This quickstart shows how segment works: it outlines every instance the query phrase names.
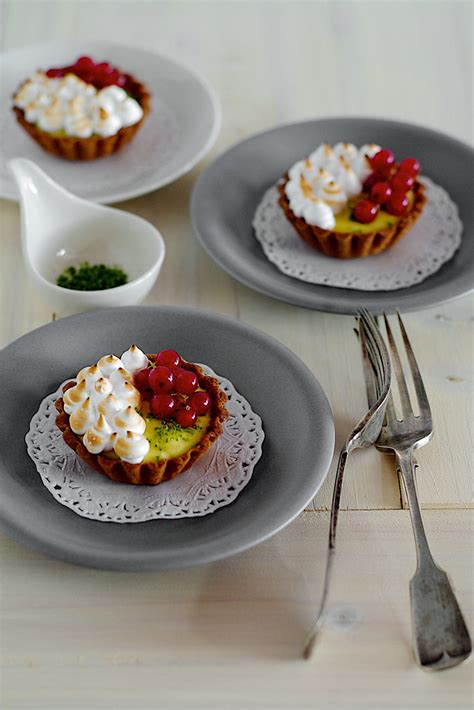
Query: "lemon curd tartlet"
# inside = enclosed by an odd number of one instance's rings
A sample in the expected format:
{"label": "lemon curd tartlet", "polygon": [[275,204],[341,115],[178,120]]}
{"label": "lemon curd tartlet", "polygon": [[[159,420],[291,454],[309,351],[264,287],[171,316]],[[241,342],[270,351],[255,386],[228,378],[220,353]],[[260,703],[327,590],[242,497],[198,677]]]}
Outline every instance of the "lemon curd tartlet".
{"label": "lemon curd tartlet", "polygon": [[392,152],[375,144],[366,144],[359,148],[350,143],[338,143],[333,147],[327,144],[320,145],[309,157],[294,164],[278,185],[280,206],[300,237],[311,247],[329,256],[340,258],[352,258],[369,256],[390,248],[410,229],[421,213],[426,202],[424,186],[418,179],[421,164],[414,158],[406,158],[397,164]]}
{"label": "lemon curd tartlet", "polygon": [[222,432],[223,424],[228,415],[225,405],[227,398],[216,378],[206,375],[199,366],[185,361],[173,350],[162,350],[158,354],[146,355],[134,344],[118,358],[114,355],[106,355],[93,365],[82,369],[75,378],[64,386],[62,395],[56,402],[57,415],[56,424],[63,433],[64,440],[86,463],[113,480],[132,484],[155,485],[173,478],[190,468],[214,443]]}
{"label": "lemon curd tartlet", "polygon": [[151,109],[151,96],[146,86],[130,74],[121,71],[107,62],[95,62],[91,57],[81,56],[72,65],[35,72],[23,82],[13,96],[13,110],[19,123],[35,142],[48,152],[58,157],[73,160],[91,160],[110,155],[119,151],[133,139]]}

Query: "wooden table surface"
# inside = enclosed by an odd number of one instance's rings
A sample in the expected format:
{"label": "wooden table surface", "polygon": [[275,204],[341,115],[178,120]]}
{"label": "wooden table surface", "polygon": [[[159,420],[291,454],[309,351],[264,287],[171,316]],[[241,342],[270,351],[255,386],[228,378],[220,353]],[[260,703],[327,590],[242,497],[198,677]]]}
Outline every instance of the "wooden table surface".
{"label": "wooden table surface", "polygon": [[[427,674],[416,667],[411,650],[408,584],[415,562],[409,515],[390,459],[371,449],[351,458],[344,492],[335,572],[327,624],[312,662],[299,660],[300,645],[316,609],[321,589],[334,463],[330,475],[314,504],[286,529],[259,547],[222,562],[184,571],[140,574],[103,573],[47,559],[0,535],[1,651],[0,704],[2,708],[60,709],[231,708],[469,708],[473,700],[472,662],[442,673]],[[421,123],[469,142],[472,138],[471,49],[472,4],[465,2],[263,2],[114,2],[28,2],[12,0],[3,3],[2,45],[4,49],[49,40],[103,37],[168,53],[201,70],[219,91],[223,107],[223,129],[211,154],[188,175],[164,189],[119,205],[159,225],[166,241],[167,259],[148,303],[193,305],[242,319],[284,342],[307,363],[324,387],[334,411],[338,447],[365,407],[365,394],[351,318],[308,311],[271,300],[233,281],[206,256],[192,236],[188,210],[190,191],[203,166],[231,144],[255,132],[284,122],[329,115],[374,115]],[[406,316],[406,323],[423,371],[433,410],[436,434],[431,444],[419,452],[419,490],[434,556],[451,577],[469,625],[473,628],[472,443],[472,302],[469,298]],[[1,345],[51,320],[51,311],[37,298],[25,274],[20,248],[18,205],[2,201],[0,245]]]}

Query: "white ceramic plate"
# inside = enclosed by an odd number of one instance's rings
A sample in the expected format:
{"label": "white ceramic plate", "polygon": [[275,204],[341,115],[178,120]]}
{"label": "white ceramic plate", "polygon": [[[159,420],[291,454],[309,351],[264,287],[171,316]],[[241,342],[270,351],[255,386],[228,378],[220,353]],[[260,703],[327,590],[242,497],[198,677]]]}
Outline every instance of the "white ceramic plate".
{"label": "white ceramic plate", "polygon": [[[2,58],[0,85],[0,137],[2,148],[0,163],[0,196],[14,200],[18,199],[17,189],[6,167],[8,159],[19,156],[30,158],[67,189],[81,197],[99,202],[110,203],[135,197],[159,188],[175,180],[189,171],[210,150],[219,132],[221,121],[220,105],[216,93],[205,79],[189,68],[168,57],[139,49],[107,42],[91,41],[78,41],[65,43],[53,43],[20,48],[5,53]],[[82,54],[90,55],[97,61],[104,60],[137,77],[150,89],[153,98],[152,111],[132,142],[120,154],[95,161],[72,162],[51,156],[35,143],[17,123],[11,108],[11,97],[17,86],[35,70],[69,64]]]}

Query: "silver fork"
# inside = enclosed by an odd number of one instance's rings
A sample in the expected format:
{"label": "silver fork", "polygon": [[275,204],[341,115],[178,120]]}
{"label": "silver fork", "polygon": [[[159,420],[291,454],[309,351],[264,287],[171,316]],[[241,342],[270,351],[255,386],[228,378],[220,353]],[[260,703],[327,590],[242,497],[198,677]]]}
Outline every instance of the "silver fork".
{"label": "silver fork", "polygon": [[[412,376],[420,415],[414,414],[399,354],[388,319],[384,313],[384,320],[402,411],[402,420],[397,420],[392,395],[388,398],[383,426],[376,442],[377,449],[394,454],[398,473],[403,481],[408,501],[415,540],[417,557],[416,571],[410,582],[410,593],[415,656],[417,661],[425,670],[440,670],[457,665],[469,656],[472,649],[471,640],[447,574],[435,564],[429,548],[424,528],[416,490],[415,473],[417,466],[414,451],[429,442],[433,432],[431,412],[423,381],[409,340],[399,312],[397,311],[398,321]],[[373,353],[368,349],[369,359],[364,357],[364,368],[369,406],[374,401],[378,365]]]}
{"label": "silver fork", "polygon": [[335,550],[336,534],[343,480],[346,462],[349,455],[354,449],[372,446],[379,435],[384,417],[385,408],[390,389],[391,375],[391,362],[384,341],[377,326],[367,310],[363,308],[358,314],[359,332],[361,344],[366,358],[370,349],[371,361],[377,375],[377,385],[372,388],[373,396],[368,412],[356,425],[346,440],[339,457],[334,486],[331,509],[328,548],[325,576],[322,596],[317,616],[312,628],[307,636],[303,649],[303,656],[306,660],[311,656],[323,619],[330,583]]}

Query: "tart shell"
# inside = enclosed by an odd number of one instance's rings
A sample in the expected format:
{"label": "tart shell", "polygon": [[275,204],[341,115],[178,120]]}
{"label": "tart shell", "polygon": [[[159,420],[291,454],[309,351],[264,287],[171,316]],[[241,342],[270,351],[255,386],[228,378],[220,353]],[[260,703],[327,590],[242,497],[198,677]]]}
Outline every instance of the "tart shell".
{"label": "tart shell", "polygon": [[278,185],[279,197],[279,203],[283,210],[287,219],[291,223],[298,234],[310,247],[328,256],[344,259],[349,259],[370,256],[389,249],[401,239],[414,224],[422,212],[426,202],[425,187],[417,180],[413,187],[414,199],[411,209],[393,225],[382,230],[365,233],[356,232],[344,233],[321,229],[314,225],[310,225],[301,217],[294,216],[285,193],[285,187],[288,180],[288,174],[284,178]]}
{"label": "tart shell", "polygon": [[129,74],[124,74],[131,94],[140,105],[143,111],[143,116],[137,123],[120,129],[116,134],[106,137],[95,135],[86,138],[72,137],[68,136],[58,137],[40,129],[34,124],[27,121],[23,109],[16,106],[12,107],[18,122],[34,141],[40,145],[44,150],[58,157],[69,160],[78,161],[93,160],[111,155],[120,151],[131,141],[145,120],[151,109],[151,95],[145,86]]}
{"label": "tart shell", "polygon": [[[72,430],[69,423],[69,415],[65,412],[63,398],[58,398],[55,404],[58,414],[56,418],[56,424],[63,433],[63,439],[70,448],[92,468],[115,481],[138,485],[157,485],[163,482],[174,478],[188,469],[213,445],[222,432],[224,421],[228,418],[228,413],[225,407],[227,396],[220,387],[217,379],[206,375],[197,365],[183,362],[182,367],[195,373],[198,377],[198,386],[207,391],[211,398],[210,422],[205,435],[197,445],[180,456],[171,459],[137,464],[131,464],[119,459],[111,458],[101,454],[91,454],[84,445],[80,436],[75,434]],[[75,380],[64,384],[63,392],[75,385]],[[155,356],[149,355],[150,360]]]}

